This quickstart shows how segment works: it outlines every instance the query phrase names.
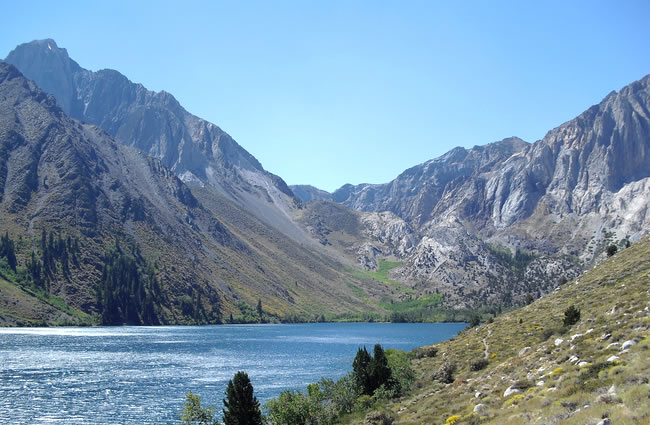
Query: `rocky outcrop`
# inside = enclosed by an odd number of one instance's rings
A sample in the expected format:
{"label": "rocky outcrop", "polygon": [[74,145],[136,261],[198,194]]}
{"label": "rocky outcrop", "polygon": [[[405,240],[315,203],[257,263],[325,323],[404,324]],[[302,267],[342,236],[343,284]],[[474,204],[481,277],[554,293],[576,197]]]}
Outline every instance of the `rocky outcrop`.
{"label": "rocky outcrop", "polygon": [[290,188],[297,198],[298,198],[303,202],[308,202],[314,200],[323,200],[332,201],[332,196],[329,192],[322,190],[310,185],[291,185]]}

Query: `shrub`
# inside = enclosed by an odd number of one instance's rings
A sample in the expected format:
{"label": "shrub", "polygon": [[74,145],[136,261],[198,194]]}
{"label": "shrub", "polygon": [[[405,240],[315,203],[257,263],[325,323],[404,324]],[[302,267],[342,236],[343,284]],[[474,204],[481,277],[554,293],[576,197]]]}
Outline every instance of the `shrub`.
{"label": "shrub", "polygon": [[183,410],[180,415],[181,417],[181,423],[184,425],[214,425],[219,424],[217,420],[213,418],[214,408],[205,408],[201,406],[200,397],[191,391],[186,395],[186,399]]}
{"label": "shrub", "polygon": [[471,318],[469,324],[470,327],[476,327],[480,325],[481,320],[479,315],[474,314]]}
{"label": "shrub", "polygon": [[470,365],[470,369],[473,371],[479,371],[483,369],[488,366],[489,363],[487,359],[482,358],[472,362]]}
{"label": "shrub", "polygon": [[454,382],[454,375],[456,371],[457,367],[454,363],[444,362],[437,371],[433,373],[432,379],[447,384]]}
{"label": "shrub", "polygon": [[438,351],[436,347],[430,346],[432,347],[425,347],[414,349],[412,352],[414,356],[416,359],[427,358],[431,358],[436,356]]}
{"label": "shrub", "polygon": [[608,246],[606,250],[608,258],[609,257],[611,257],[617,253],[618,249],[618,248],[616,245],[612,244]]}
{"label": "shrub", "polygon": [[361,411],[367,410],[368,409],[373,406],[373,405],[375,401],[374,397],[365,394],[363,395],[362,395],[356,400],[355,405],[356,410]]}
{"label": "shrub", "polygon": [[296,391],[286,390],[279,394],[277,398],[270,400],[266,405],[268,411],[268,415],[267,419],[274,425],[305,425],[310,422],[310,416],[311,404],[309,398],[300,392]]}
{"label": "shrub", "polygon": [[376,411],[375,412],[371,412],[367,414],[364,421],[364,425],[392,425],[395,419],[392,413],[384,411],[380,412]]}
{"label": "shrub", "polygon": [[[388,364],[391,370],[391,384],[385,394],[391,396],[388,398],[394,398],[403,395],[411,390],[415,377],[415,373],[411,366],[407,353],[400,350],[388,349],[386,352],[386,356],[388,360]],[[374,393],[378,398],[382,398],[378,393],[379,389]]]}
{"label": "shrub", "polygon": [[574,306],[570,306],[564,313],[564,319],[563,323],[565,327],[568,327],[573,325],[577,323],[580,319],[580,310],[579,310]]}
{"label": "shrub", "polygon": [[461,415],[455,415],[448,417],[445,422],[445,425],[453,425],[457,423],[461,418]]}

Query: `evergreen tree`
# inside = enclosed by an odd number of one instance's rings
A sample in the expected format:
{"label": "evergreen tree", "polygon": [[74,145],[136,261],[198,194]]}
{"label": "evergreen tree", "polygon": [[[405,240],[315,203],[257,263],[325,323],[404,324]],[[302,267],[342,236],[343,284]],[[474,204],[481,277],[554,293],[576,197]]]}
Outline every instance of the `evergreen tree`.
{"label": "evergreen tree", "polygon": [[7,231],[5,235],[0,238],[0,257],[7,257],[7,262],[10,268],[16,272],[17,262],[15,254],[15,249],[13,240],[9,238]]}
{"label": "evergreen tree", "polygon": [[263,425],[262,417],[258,401],[253,393],[254,390],[247,373],[240,371],[235,374],[233,379],[228,382],[226,393],[226,399],[223,400],[224,407],[223,412],[223,420],[225,425]]}
{"label": "evergreen tree", "polygon": [[357,353],[353,362],[353,372],[356,380],[361,389],[363,394],[372,395],[374,388],[372,388],[370,369],[372,359],[365,347],[359,348]]}
{"label": "evergreen tree", "polygon": [[565,310],[563,323],[565,327],[568,327],[573,325],[577,323],[580,319],[581,314],[579,310],[574,306],[572,305],[566,310]]}
{"label": "evergreen tree", "polygon": [[392,373],[383,349],[379,343],[374,346],[373,356],[369,367],[371,386],[371,394],[382,385],[389,386],[392,375]]}
{"label": "evergreen tree", "polygon": [[263,322],[263,310],[262,303],[261,299],[258,299],[257,307],[257,311],[259,318],[260,322]]}

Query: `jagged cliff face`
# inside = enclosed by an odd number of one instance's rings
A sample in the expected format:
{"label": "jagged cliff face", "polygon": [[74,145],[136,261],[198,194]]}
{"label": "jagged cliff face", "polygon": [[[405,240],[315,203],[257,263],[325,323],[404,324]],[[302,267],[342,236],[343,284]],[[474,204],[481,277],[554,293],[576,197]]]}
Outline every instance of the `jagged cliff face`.
{"label": "jagged cliff face", "polygon": [[574,119],[549,132],[544,139],[529,145],[515,138],[468,150],[457,148],[439,158],[409,169],[388,184],[345,186],[332,194],[334,200],[361,211],[391,211],[418,228],[427,227],[449,217],[456,217],[471,231],[486,239],[494,238],[508,245],[553,252],[560,250],[587,258],[586,243],[590,238],[600,239],[603,229],[614,232],[619,238],[629,234],[634,239],[641,236],[649,226],[647,211],[650,195],[646,190],[650,173],[650,75],[608,96],[600,103]]}
{"label": "jagged cliff face", "polygon": [[517,138],[510,138],[498,143],[470,149],[456,148],[439,158],[431,160],[407,170],[389,183],[376,185],[364,184],[355,186],[345,185],[332,194],[333,200],[355,209],[363,211],[391,211],[406,220],[420,226],[432,218],[432,214],[437,204],[454,188],[461,186],[475,177],[487,171],[528,146],[525,142]]}
{"label": "jagged cliff face", "polygon": [[6,61],[16,66],[24,75],[38,84],[45,92],[53,94],[65,113],[74,118],[100,126],[122,144],[134,147],[156,158],[185,181],[209,185],[269,223],[299,238],[287,217],[296,201],[292,192],[282,179],[264,170],[261,164],[220,128],[187,112],[172,95],[164,91],[156,93],[130,81],[117,71],[106,69],[95,72],[85,70],[69,57],[66,49],[59,48],[54,41],[47,39],[20,45],[7,56]]}
{"label": "jagged cliff face", "polygon": [[[391,271],[392,277],[423,292],[434,288],[449,295],[448,299],[462,304],[471,299],[521,301],[526,293],[546,293],[562,278],[572,278],[583,267],[602,259],[605,246],[629,237],[633,242],[650,230],[650,112],[650,75],[616,92],[612,92],[604,100],[576,118],[551,131],[541,140],[533,144],[514,138],[470,149],[456,148],[441,157],[408,169],[388,184],[345,185],[330,196],[333,200],[360,212],[359,221],[369,229],[355,246],[356,262],[367,269],[377,269],[377,258],[386,257],[402,261],[402,265]],[[514,272],[499,251],[505,248],[514,253],[519,249],[536,255]],[[395,249],[386,240],[408,240],[403,249]],[[376,219],[379,212],[393,215],[389,222]],[[402,220],[401,226],[395,226],[395,220]],[[312,191],[300,197],[311,196]]]}

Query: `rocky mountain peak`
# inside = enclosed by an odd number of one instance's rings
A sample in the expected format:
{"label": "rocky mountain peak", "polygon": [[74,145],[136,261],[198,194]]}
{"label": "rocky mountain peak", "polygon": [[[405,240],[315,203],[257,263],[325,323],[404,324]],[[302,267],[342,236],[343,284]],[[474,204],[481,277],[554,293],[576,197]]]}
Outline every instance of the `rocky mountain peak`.
{"label": "rocky mountain peak", "polygon": [[53,40],[42,40],[20,45],[7,56],[6,61],[15,65],[24,75],[37,83],[44,91],[53,94],[65,113],[74,118],[100,126],[122,144],[134,147],[156,158],[186,181],[210,186],[256,213],[259,217],[274,225],[293,227],[288,221],[287,210],[291,208],[297,200],[290,189],[281,178],[265,171],[257,159],[235,142],[233,138],[217,126],[188,113],[170,93],[163,91],[156,93],[130,81],[127,77],[115,70],[105,69],[95,72],[84,69],[71,59],[65,49],[59,48]]}

